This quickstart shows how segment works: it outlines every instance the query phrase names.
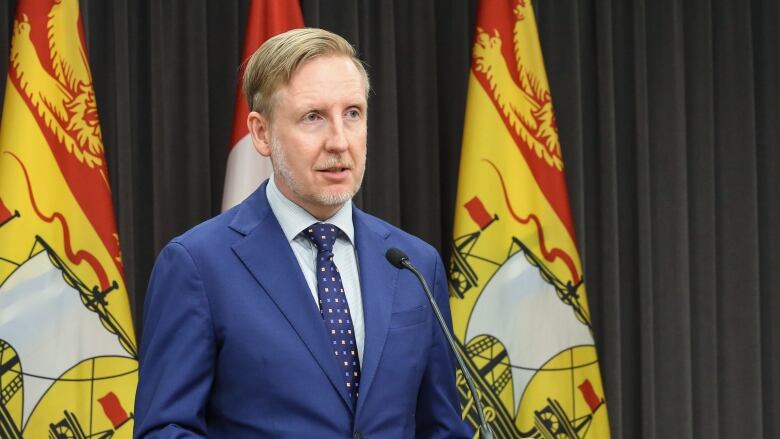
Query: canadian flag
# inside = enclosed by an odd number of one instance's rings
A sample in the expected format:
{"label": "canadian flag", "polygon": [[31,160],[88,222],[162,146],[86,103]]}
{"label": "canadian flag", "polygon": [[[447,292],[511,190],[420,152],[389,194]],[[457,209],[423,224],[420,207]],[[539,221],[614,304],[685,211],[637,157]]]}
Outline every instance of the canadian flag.
{"label": "canadian flag", "polygon": [[[248,131],[246,122],[249,111],[247,102],[242,93],[243,78],[239,77],[236,93],[231,141],[228,157],[222,204],[222,211],[229,209],[242,201],[255,190],[262,180],[270,176],[272,172],[270,160],[259,155],[254,148]],[[273,36],[291,29],[303,27],[303,19],[298,0],[250,0],[245,37],[242,54],[242,66],[264,41]]]}

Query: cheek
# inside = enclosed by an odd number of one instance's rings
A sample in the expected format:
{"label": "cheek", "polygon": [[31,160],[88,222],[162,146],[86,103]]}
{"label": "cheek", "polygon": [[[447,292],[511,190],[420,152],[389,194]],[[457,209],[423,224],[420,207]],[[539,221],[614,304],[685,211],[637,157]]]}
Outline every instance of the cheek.
{"label": "cheek", "polygon": [[355,160],[364,161],[366,154],[367,136],[365,131],[355,134],[351,140],[350,144],[352,145],[352,151]]}
{"label": "cheek", "polygon": [[318,152],[318,148],[314,147],[315,143],[314,139],[297,136],[295,137],[290,137],[287,142],[283,143],[284,153],[290,165],[296,168],[304,168],[313,164],[316,160]]}

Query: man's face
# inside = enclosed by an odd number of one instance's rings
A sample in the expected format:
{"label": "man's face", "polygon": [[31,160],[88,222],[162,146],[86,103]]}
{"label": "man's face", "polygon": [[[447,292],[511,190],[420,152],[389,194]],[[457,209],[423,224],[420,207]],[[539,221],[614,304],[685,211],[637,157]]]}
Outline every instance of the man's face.
{"label": "man's face", "polygon": [[[365,170],[367,130],[367,106],[364,79],[350,58],[342,56],[316,58],[299,67],[288,84],[276,93],[273,118],[257,149],[263,155],[270,155],[274,168],[275,182],[284,195],[319,219],[329,218],[359,190]],[[250,130],[252,125],[250,114]]]}

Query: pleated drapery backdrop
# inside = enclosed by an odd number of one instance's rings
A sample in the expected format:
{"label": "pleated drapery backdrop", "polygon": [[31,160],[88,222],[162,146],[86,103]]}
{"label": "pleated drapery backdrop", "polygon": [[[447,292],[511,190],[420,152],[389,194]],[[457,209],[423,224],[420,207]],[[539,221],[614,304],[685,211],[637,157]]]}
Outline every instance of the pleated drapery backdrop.
{"label": "pleated drapery backdrop", "polygon": [[[614,438],[780,438],[780,175],[780,4],[775,1],[537,1],[535,7],[558,123],[576,229],[584,262],[593,322]],[[82,0],[82,11],[134,317],[140,323],[147,279],[157,252],[172,237],[219,211],[246,8],[246,1],[168,0]],[[352,41],[368,64],[374,90],[370,100],[368,172],[357,204],[425,239],[448,255],[476,1],[416,1],[302,0],[305,24],[334,30]],[[16,2],[7,0],[0,7],[0,74],[5,78]]]}

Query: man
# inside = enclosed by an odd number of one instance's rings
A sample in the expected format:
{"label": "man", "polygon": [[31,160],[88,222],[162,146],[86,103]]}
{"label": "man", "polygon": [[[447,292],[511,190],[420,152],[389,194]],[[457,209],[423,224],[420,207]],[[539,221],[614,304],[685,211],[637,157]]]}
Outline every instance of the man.
{"label": "man", "polygon": [[319,29],[297,29],[268,40],[247,62],[243,88],[252,110],[247,121],[257,152],[271,158],[275,174],[242,204],[176,238],[163,249],[155,265],[145,304],[140,376],[135,409],[135,437],[164,438],[207,437],[222,438],[266,437],[281,438],[448,438],[469,436],[460,417],[454,379],[454,361],[419,284],[409,271],[400,271],[384,260],[387,248],[403,248],[432,286],[439,305],[449,317],[445,275],[440,258],[432,247],[392,226],[355,208],[350,201],[361,185],[366,159],[368,76],[350,45],[341,37]]}

